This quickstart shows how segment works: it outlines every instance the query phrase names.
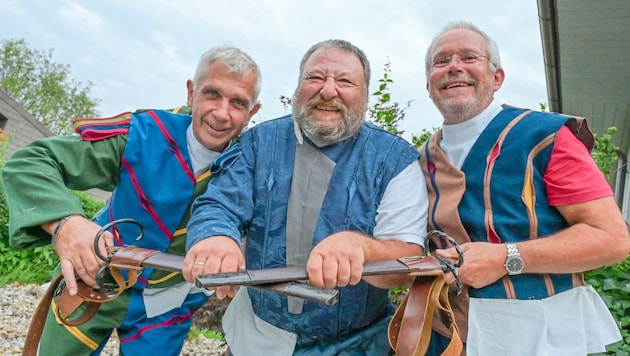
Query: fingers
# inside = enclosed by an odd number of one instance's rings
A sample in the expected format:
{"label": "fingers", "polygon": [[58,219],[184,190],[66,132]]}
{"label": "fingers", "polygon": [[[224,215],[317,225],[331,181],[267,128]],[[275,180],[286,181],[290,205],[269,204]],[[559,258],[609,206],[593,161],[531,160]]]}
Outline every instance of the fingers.
{"label": "fingers", "polygon": [[74,268],[72,263],[69,259],[61,258],[60,261],[60,265],[62,274],[65,281],[66,287],[70,295],[75,295],[77,292],[77,285],[76,278],[74,272]]}
{"label": "fingers", "polygon": [[312,254],[307,263],[307,270],[309,278],[309,283],[314,286],[326,288],[343,287],[350,285],[356,285],[361,281],[363,269],[363,262],[356,258],[344,258],[326,257],[320,254]]}
{"label": "fingers", "polygon": [[[185,257],[184,262],[183,274],[185,279],[190,282],[194,282],[199,274],[204,274],[231,272],[235,272],[245,267],[245,262],[244,257],[239,245],[235,241],[228,237],[224,236],[214,236],[198,242],[189,250]],[[238,286],[223,286],[214,288],[217,298],[222,299],[229,297],[233,297],[238,289]]]}
{"label": "fingers", "polygon": [[[79,278],[88,285],[94,288],[98,287],[95,278],[97,272],[101,266],[105,264],[96,254],[94,250],[94,238],[101,227],[90,220],[77,216],[67,221],[59,233],[55,246],[56,251],[59,256],[61,264],[61,268],[68,291],[72,295],[76,294],[77,288],[76,278]],[[105,232],[103,238],[99,240],[99,248],[102,255],[107,256],[106,246],[113,246],[113,235],[109,232]]]}

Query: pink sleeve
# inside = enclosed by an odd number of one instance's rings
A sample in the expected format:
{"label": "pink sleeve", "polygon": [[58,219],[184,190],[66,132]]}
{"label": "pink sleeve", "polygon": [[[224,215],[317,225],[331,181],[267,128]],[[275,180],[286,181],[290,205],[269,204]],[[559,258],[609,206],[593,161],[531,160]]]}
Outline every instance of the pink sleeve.
{"label": "pink sleeve", "polygon": [[559,206],[580,203],[612,195],[612,189],[601,172],[585,146],[577,139],[567,127],[563,126],[559,131],[544,178],[549,204],[553,206]]}

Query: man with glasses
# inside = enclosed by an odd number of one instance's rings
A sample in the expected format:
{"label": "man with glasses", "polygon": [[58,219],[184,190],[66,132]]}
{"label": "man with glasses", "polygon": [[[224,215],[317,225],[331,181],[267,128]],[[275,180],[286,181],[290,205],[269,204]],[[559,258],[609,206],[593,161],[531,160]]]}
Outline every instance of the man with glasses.
{"label": "man with glasses", "polygon": [[[505,77],[496,43],[477,27],[468,23],[459,22],[450,24],[432,40],[426,55],[427,90],[443,117],[443,127],[421,147],[421,163],[429,190],[429,227],[445,231],[459,242],[464,255],[464,264],[457,270],[468,291],[452,299],[467,346],[467,355],[580,355],[605,351],[605,346],[621,339],[618,327],[602,300],[590,286],[585,287],[582,272],[624,260],[630,251],[630,239],[626,225],[607,182],[589,153],[594,141],[584,119],[557,114],[536,112],[499,105],[494,99],[494,93],[500,89]],[[438,355],[449,335],[444,320],[438,316],[435,320],[431,351]],[[458,258],[455,249],[438,249],[435,253],[443,257]]]}

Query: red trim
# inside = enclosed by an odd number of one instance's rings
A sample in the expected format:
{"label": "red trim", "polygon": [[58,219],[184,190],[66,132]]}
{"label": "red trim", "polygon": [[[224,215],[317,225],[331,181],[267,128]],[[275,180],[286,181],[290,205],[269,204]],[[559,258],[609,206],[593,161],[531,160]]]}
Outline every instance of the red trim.
{"label": "red trim", "polygon": [[155,112],[151,110],[146,113],[152,118],[158,126],[164,136],[167,140],[169,144],[169,148],[174,155],[175,155],[181,166],[189,177],[190,181],[194,184],[196,183],[195,175],[190,168],[182,154],[178,144],[170,135],[167,129],[163,124]]}
{"label": "red trim", "polygon": [[127,342],[135,340],[141,337],[144,332],[163,327],[174,325],[178,325],[182,323],[191,318],[196,309],[182,315],[175,315],[163,322],[158,324],[148,325],[143,327],[138,330],[138,332],[131,336],[121,339],[120,342],[121,344]]}
{"label": "red trim", "polygon": [[140,185],[136,176],[135,172],[129,163],[124,158],[120,161],[129,174],[131,182],[138,195],[140,201],[140,205],[149,213],[158,226],[170,241],[172,237],[172,234],[162,221],[156,212],[151,203],[144,193]]}

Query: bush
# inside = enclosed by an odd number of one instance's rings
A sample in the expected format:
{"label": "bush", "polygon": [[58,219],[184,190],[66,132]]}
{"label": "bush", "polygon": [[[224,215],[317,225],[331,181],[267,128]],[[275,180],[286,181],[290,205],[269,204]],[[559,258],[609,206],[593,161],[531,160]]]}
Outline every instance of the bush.
{"label": "bush", "polygon": [[588,284],[592,285],[602,298],[617,321],[621,329],[622,341],[609,346],[606,355],[630,355],[630,256],[626,260],[618,264],[604,267],[591,271],[585,273],[585,279]]}
{"label": "bush", "polygon": [[[9,246],[8,231],[8,222],[9,216],[7,207],[3,198],[0,202],[0,286],[16,282],[21,284],[34,283],[41,284],[50,280],[52,273],[59,262],[58,255],[51,245],[42,246],[31,249],[15,249]],[[74,192],[81,200],[86,216],[90,218],[104,206],[103,202],[95,199],[83,192]],[[4,195],[0,188],[0,194]]]}

